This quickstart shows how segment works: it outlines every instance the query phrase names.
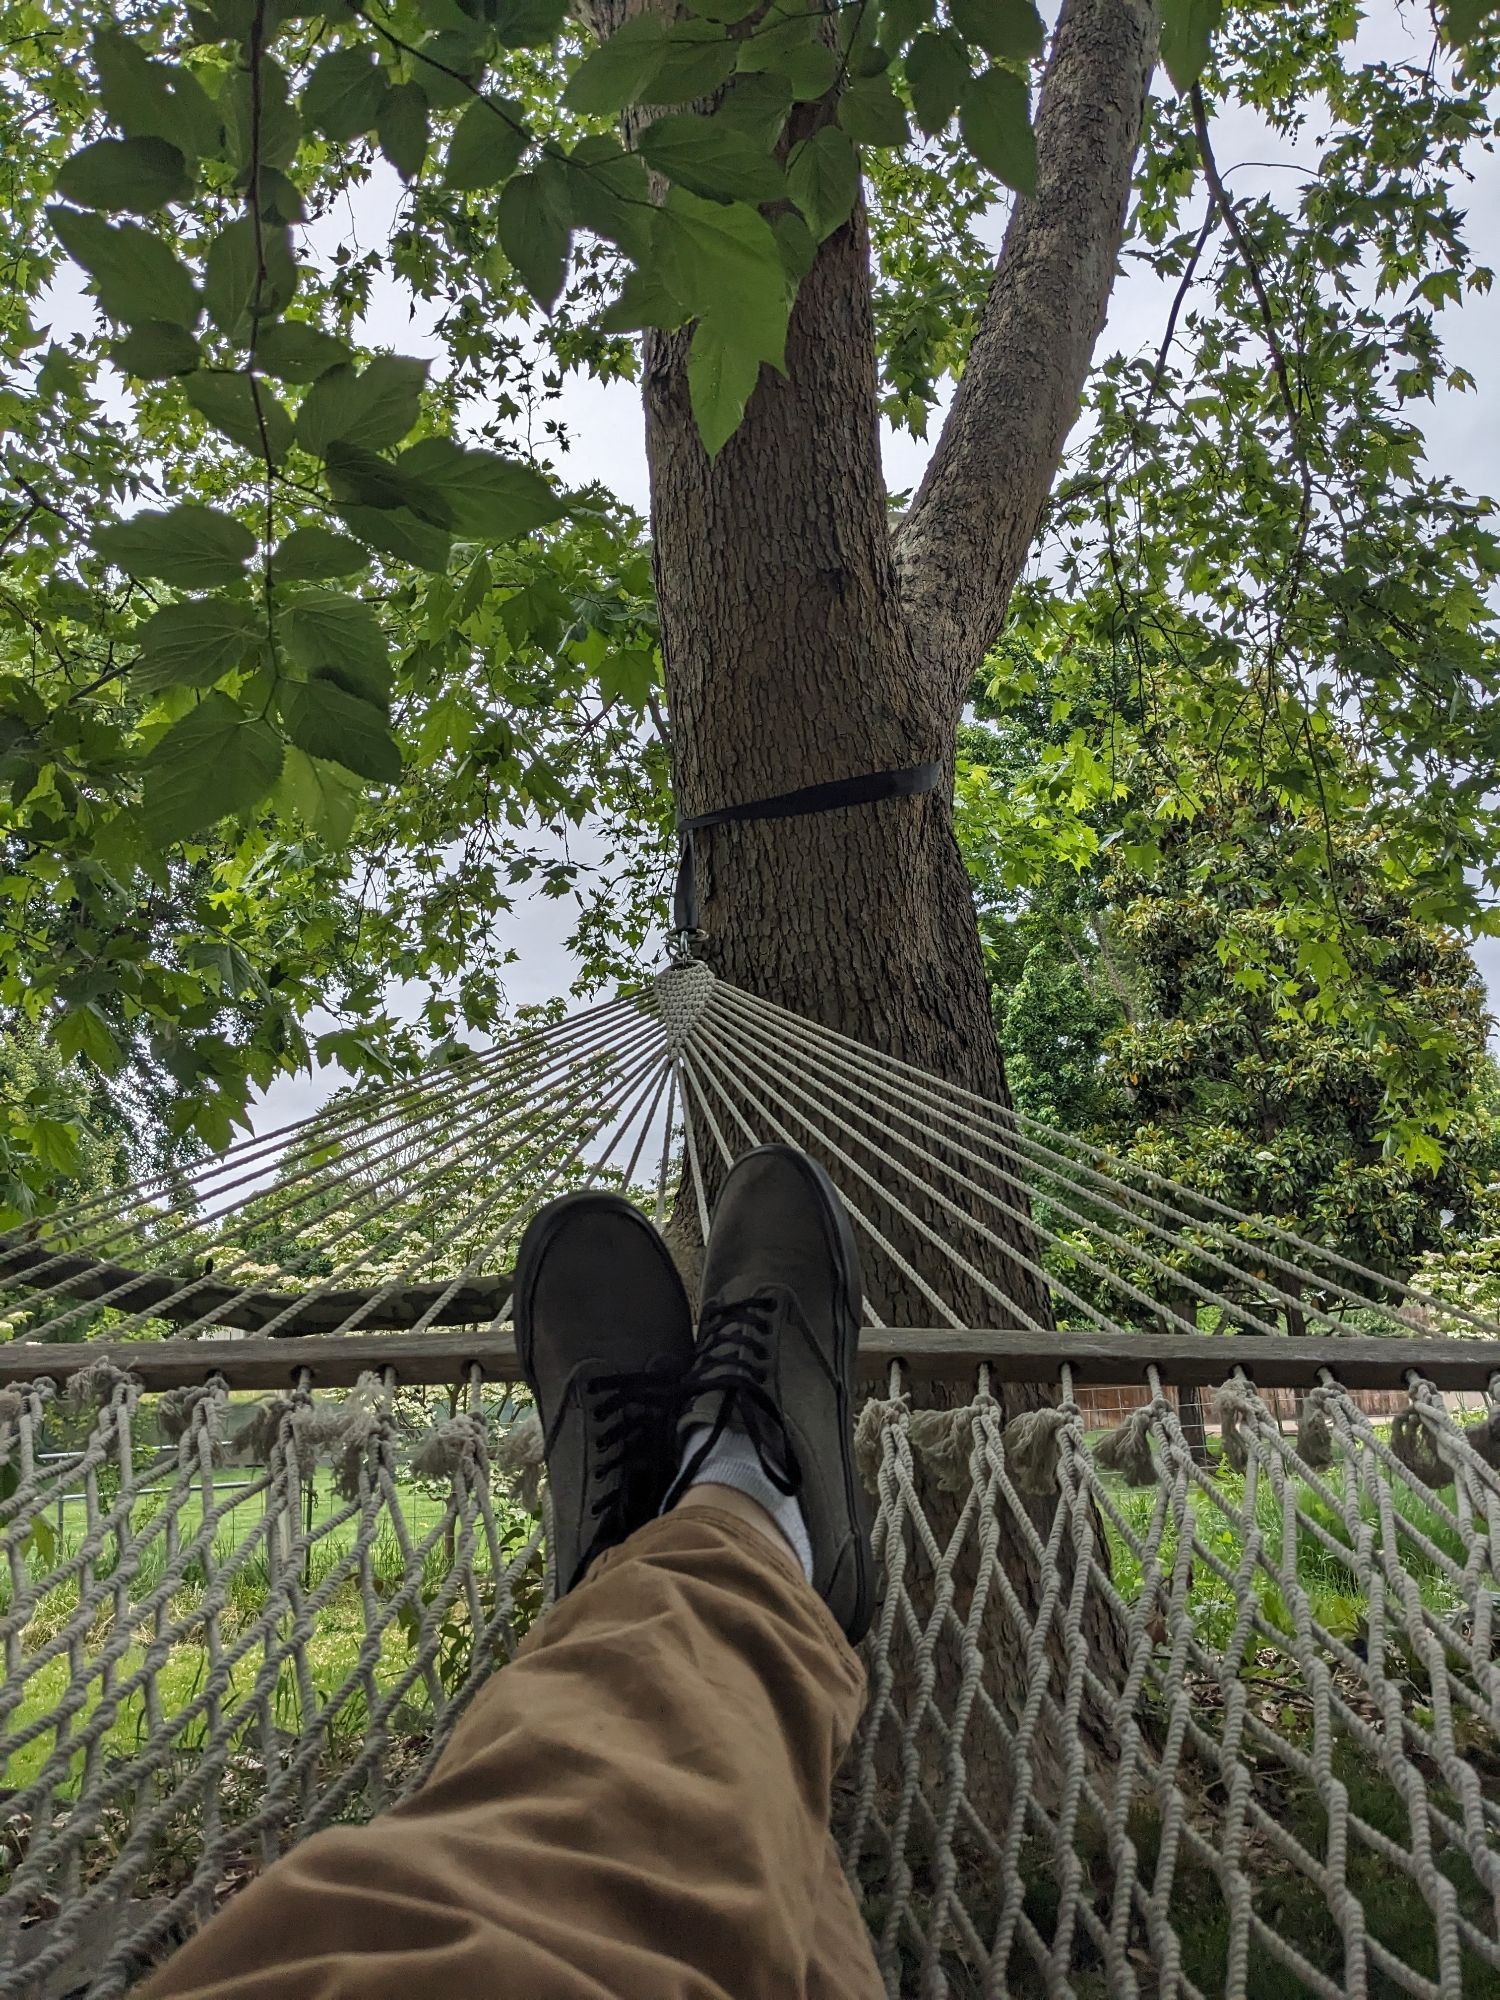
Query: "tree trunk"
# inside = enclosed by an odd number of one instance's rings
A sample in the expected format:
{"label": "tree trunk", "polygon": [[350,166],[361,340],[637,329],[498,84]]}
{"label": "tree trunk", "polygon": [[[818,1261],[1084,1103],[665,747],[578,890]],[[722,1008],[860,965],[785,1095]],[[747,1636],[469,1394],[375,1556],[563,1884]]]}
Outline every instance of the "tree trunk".
{"label": "tree trunk", "polygon": [[[678,802],[687,816],[824,781],[938,759],[950,775],[965,691],[998,630],[1072,421],[1112,280],[1155,39],[1152,0],[1069,0],[1057,31],[1039,118],[1040,188],[1012,222],[981,334],[927,482],[893,548],[879,450],[869,255],[863,210],[825,242],[792,312],[785,379],[765,368],[742,427],[710,462],[691,419],[683,333],[647,336],[644,387],[655,557]],[[694,837],[706,961],[735,984],[1007,1106],[969,883],[952,831],[950,782],[933,793],[794,819],[731,824]],[[997,1301],[935,1253],[906,1219],[858,1187],[859,1206],[972,1327],[1053,1322],[1029,1220],[986,1214],[1004,1253],[907,1188],[902,1197],[1002,1291]],[[1014,1717],[1025,1699],[1022,1637],[996,1610],[984,1635],[990,1693]],[[868,1257],[868,1295],[889,1325],[931,1324],[933,1307],[888,1258]],[[971,1745],[968,1795],[998,1831],[1015,1778],[1002,1759]],[[1042,1582],[1013,1524],[1000,1553],[1023,1605],[1035,1607]],[[1122,1638],[1094,1594],[1089,1639],[1101,1674],[1118,1681]],[[955,1496],[929,1491],[923,1503],[941,1544],[959,1517]],[[1043,1798],[1055,1790],[1060,1746],[1039,1742],[1033,1757]],[[939,1697],[958,1685],[956,1648],[940,1661]],[[1097,1759],[1109,1756],[1106,1721],[1085,1715]],[[1007,1416],[1042,1399],[1039,1390],[1006,1390]],[[832,114],[827,105],[800,113],[803,129]],[[1041,1501],[1034,1516],[1044,1538],[1053,1503]]]}

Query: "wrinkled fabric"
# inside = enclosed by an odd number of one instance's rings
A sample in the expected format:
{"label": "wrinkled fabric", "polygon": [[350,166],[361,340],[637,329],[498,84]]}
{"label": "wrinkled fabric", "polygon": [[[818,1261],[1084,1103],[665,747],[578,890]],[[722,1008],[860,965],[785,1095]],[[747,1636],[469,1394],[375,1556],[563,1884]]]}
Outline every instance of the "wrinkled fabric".
{"label": "wrinkled fabric", "polygon": [[831,1616],[786,1552],[730,1514],[694,1505],[653,1522],[599,1560],[583,1583],[551,1610],[469,1706],[426,1785],[368,1826],[331,1828],[301,1843],[241,1893],[139,1990],[154,2000],[465,2000],[880,2000],[885,1990],[828,1828],[832,1780],[864,1703],[864,1671]]}

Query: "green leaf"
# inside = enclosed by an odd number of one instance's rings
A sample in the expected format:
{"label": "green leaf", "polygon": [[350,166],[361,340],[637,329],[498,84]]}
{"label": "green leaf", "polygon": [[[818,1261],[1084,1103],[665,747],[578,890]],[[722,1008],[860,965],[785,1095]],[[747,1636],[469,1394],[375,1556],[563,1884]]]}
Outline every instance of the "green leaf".
{"label": "green leaf", "polygon": [[152,693],[171,686],[209,687],[242,664],[264,638],[264,624],[258,608],[246,600],[217,596],[168,605],[158,609],[140,630],[141,650],[131,669],[134,684]]}
{"label": "green leaf", "polygon": [[300,818],[310,831],[337,847],[347,846],[361,799],[361,790],[341,766],[310,757],[293,743],[288,745],[277,795],[277,808]]}
{"label": "green leaf", "polygon": [[674,189],[656,217],[656,268],[690,316],[709,317],[736,328],[736,345],[783,369],[789,295],[779,245],[770,224],[754,208],[738,203],[723,206],[702,200],[681,189]]}
{"label": "green leaf", "polygon": [[627,332],[653,327],[670,330],[681,326],[690,315],[689,311],[656,273],[650,270],[630,270],[626,276],[619,297],[599,318],[598,325],[604,332]]}
{"label": "green leaf", "polygon": [[188,272],[160,237],[136,224],[107,224],[100,216],[55,206],[46,213],[65,250],[91,276],[100,306],[109,317],[130,324],[148,321],[164,321],[190,328],[198,319],[199,299]]}
{"label": "green leaf", "polygon": [[610,135],[595,135],[579,142],[563,164],[569,210],[575,222],[620,245],[633,259],[648,255],[654,211],[644,162],[638,154],[624,152],[617,139]]}
{"label": "green leaf", "polygon": [[837,53],[820,40],[812,40],[800,46],[788,49],[776,65],[775,74],[784,79],[795,101],[818,102],[833,88],[839,74],[840,64]]}
{"label": "green leaf", "polygon": [[688,19],[672,25],[663,39],[662,47],[641,84],[640,102],[656,105],[681,104],[712,95],[734,73],[741,45],[716,24]]}
{"label": "green leaf", "polygon": [[246,340],[256,317],[265,321],[277,317],[291,300],[299,271],[292,253],[290,231],[282,227],[241,217],[227,224],[209,243],[204,260],[204,299],[213,322],[228,338]]}
{"label": "green leaf", "polygon": [[688,354],[687,373],[692,412],[709,458],[714,458],[740,425],[747,403],[757,383],[761,364],[759,358],[733,342],[714,321],[704,320],[695,329]]}
{"label": "green leaf", "polygon": [[192,157],[216,152],[220,138],[220,118],[197,78],[184,67],[153,62],[135,40],[115,29],[101,29],[92,40],[91,53],[99,79],[101,104],[107,117],[128,137],[165,139]]}
{"label": "green leaf", "polygon": [[1222,19],[1222,0],[1163,0],[1160,51],[1162,61],[1174,86],[1181,92],[1187,92],[1201,75],[1211,53],[1211,40]]}
{"label": "green leaf", "polygon": [[1020,195],[1035,193],[1037,168],[1035,135],[1030,125],[1026,89],[1020,78],[1010,70],[992,67],[971,80],[964,88],[960,110],[960,122],[963,139],[979,162]]}
{"label": "green leaf", "polygon": [[256,209],[262,220],[277,225],[290,226],[307,221],[306,206],[300,189],[280,170],[263,166],[258,177]]}
{"label": "green leaf", "polygon": [[201,370],[184,380],[184,393],[189,403],[214,427],[234,443],[278,466],[291,446],[293,431],[291,416],[267,384],[240,372]]}
{"label": "green leaf", "polygon": [[949,0],[949,11],[954,27],[963,38],[997,60],[1027,62],[1040,53],[1045,43],[1045,25],[1032,0]]}
{"label": "green leaf", "polygon": [[307,588],[285,602],[278,622],[278,634],[288,656],[309,675],[334,680],[350,693],[380,705],[388,701],[390,688],[389,648],[385,635],[370,607],[344,593],[325,588]]}
{"label": "green leaf", "polygon": [[263,798],[279,776],[283,757],[283,743],[269,724],[248,714],[223,693],[211,693],[163,736],[144,760],[141,820],[148,834],[162,845],[189,838],[221,820],[247,812]]}
{"label": "green leaf", "polygon": [[612,36],[592,51],[572,74],[563,93],[563,103],[574,112],[611,117],[629,103],[639,100],[642,85],[660,56],[667,32],[665,21],[654,12],[643,12],[628,18]]}
{"label": "green leaf", "polygon": [[378,144],[383,155],[407,183],[415,180],[425,161],[430,141],[427,99],[416,83],[403,83],[388,90],[379,108],[376,126]]}
{"label": "green leaf", "polygon": [[845,131],[860,143],[878,146],[898,146],[906,144],[909,138],[905,111],[895,93],[888,76],[883,73],[857,80],[845,90],[838,103],[838,121]]}
{"label": "green leaf", "polygon": [[786,210],[775,218],[773,225],[784,270],[793,285],[799,284],[812,269],[817,257],[818,245],[802,215],[794,210]]}
{"label": "green leaf", "polygon": [[855,145],[846,132],[826,125],[791,149],[787,163],[787,190],[817,240],[822,241],[849,219],[859,194],[859,162]]}
{"label": "green leaf", "polygon": [[304,399],[296,421],[297,443],[317,456],[324,456],[330,443],[339,442],[374,449],[399,442],[416,424],[428,363],[415,359],[390,355],[375,357],[362,372],[344,365],[321,375]]}
{"label": "green leaf", "polygon": [[264,327],[259,332],[256,345],[256,362],[260,368],[284,381],[296,384],[312,383],[332,368],[351,364],[351,351],[342,340],[304,321],[286,320]]}
{"label": "green leaf", "polygon": [[109,1025],[94,1002],[88,1001],[69,1009],[55,1025],[52,1038],[60,1054],[68,1061],[83,1056],[107,1075],[116,1074],[123,1060],[122,1052]]}
{"label": "green leaf", "polygon": [[486,10],[486,17],[502,47],[509,48],[550,48],[557,39],[567,16],[567,0],[489,0]]}
{"label": "green leaf", "polygon": [[926,134],[935,135],[943,130],[955,113],[972,72],[963,43],[949,31],[919,34],[906,55],[906,75],[918,127]]}
{"label": "green leaf", "polygon": [[713,115],[715,123],[722,127],[732,127],[753,141],[762,153],[774,153],[783,134],[793,101],[792,90],[784,76],[768,72],[735,75],[721,94]]}
{"label": "green leaf", "polygon": [[398,467],[437,491],[451,507],[454,527],[464,537],[496,544],[514,541],[562,516],[566,507],[544,476],[528,465],[493,452],[460,448],[447,439],[433,438],[413,446],[401,456]]}
{"label": "green leaf", "polygon": [[514,171],[530,139],[520,105],[509,100],[475,100],[460,117],[450,142],[443,173],[446,185],[457,190],[474,191],[500,186]]}
{"label": "green leaf", "polygon": [[161,380],[189,373],[198,365],[200,354],[199,343],[186,328],[163,321],[147,321],[136,326],[110,348],[111,358],[122,373],[143,380]]}
{"label": "green leaf", "polygon": [[571,229],[560,199],[562,193],[555,175],[541,172],[513,176],[502,190],[498,207],[498,231],[500,246],[532,296],[543,309],[549,312],[563,288],[569,261]]}
{"label": "green leaf", "polygon": [[181,150],[160,138],[147,137],[93,142],[65,161],[56,176],[56,190],[63,199],[84,208],[146,213],[189,198],[194,188]]}
{"label": "green leaf", "polygon": [[402,758],[383,710],[328,679],[305,682],[285,682],[278,691],[278,706],[292,743],[310,757],[326,759],[379,783],[399,783],[402,771]]}
{"label": "green leaf", "polygon": [[729,197],[757,203],[781,200],[787,191],[784,173],[769,152],[731,124],[692,114],[669,115],[650,124],[640,136],[639,149],[651,168],[697,194],[708,197]]}
{"label": "green leaf", "polygon": [[332,142],[346,142],[374,129],[388,86],[372,50],[367,46],[349,46],[327,53],[314,68],[302,91],[302,114],[305,122]]}
{"label": "green leaf", "polygon": [[391,510],[404,508],[434,526],[447,529],[452,527],[452,507],[436,488],[420,480],[389,459],[363,448],[335,441],[328,446],[325,459],[330,488],[337,503]]}
{"label": "green leaf", "polygon": [[294,529],[275,549],[272,559],[272,572],[277,582],[317,581],[356,573],[368,567],[369,559],[365,550],[350,538],[318,525]]}
{"label": "green leaf", "polygon": [[470,22],[466,33],[445,30],[425,37],[418,46],[421,60],[414,64],[412,80],[418,83],[434,109],[451,109],[473,103],[473,92],[485,68],[484,52],[474,37],[483,32],[479,24]]}
{"label": "green leaf", "polygon": [[246,562],[255,553],[255,538],[240,522],[218,511],[196,504],[184,504],[165,511],[141,512],[97,530],[93,548],[102,559],[132,576],[156,578],[178,589],[210,589],[240,579]]}
{"label": "green leaf", "polygon": [[352,533],[383,553],[435,573],[442,573],[447,569],[452,541],[447,530],[431,523],[409,509],[364,506],[340,502],[339,512]]}
{"label": "green leaf", "polygon": [[218,100],[230,159],[238,173],[247,176],[253,164],[285,170],[292,166],[302,135],[300,115],[290,96],[285,72],[273,58],[264,55],[259,66],[259,91],[253,90],[249,69],[237,68],[229,74]]}

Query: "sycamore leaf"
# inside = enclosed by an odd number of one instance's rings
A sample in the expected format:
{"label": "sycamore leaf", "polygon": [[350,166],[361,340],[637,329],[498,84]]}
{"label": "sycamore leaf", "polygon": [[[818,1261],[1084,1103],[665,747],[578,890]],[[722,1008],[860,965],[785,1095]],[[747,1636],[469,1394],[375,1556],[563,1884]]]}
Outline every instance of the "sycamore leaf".
{"label": "sycamore leaf", "polygon": [[485,17],[503,48],[549,48],[557,39],[567,15],[567,0],[486,0]]}
{"label": "sycamore leaf", "polygon": [[516,167],[532,135],[524,123],[523,107],[511,100],[474,100],[460,118],[450,142],[444,168],[444,183],[457,190],[472,191],[496,187],[506,181]]}
{"label": "sycamore leaf", "polygon": [[231,162],[239,174],[248,175],[254,161],[263,169],[269,167],[285,170],[291,167],[302,137],[301,116],[290,94],[286,73],[271,56],[262,56],[257,87],[247,67],[237,67],[230,72],[219,96],[219,109],[222,116]]}
{"label": "sycamore leaf", "polygon": [[106,1075],[116,1074],[123,1060],[122,1051],[108,1023],[93,1001],[87,1001],[69,1009],[55,1025],[52,1031],[53,1042],[65,1060],[72,1060],[80,1056],[95,1064]]}
{"label": "sycamore leaf", "polygon": [[275,549],[272,559],[272,574],[278,582],[317,581],[353,574],[368,567],[370,557],[362,546],[350,538],[318,525],[294,529]]}
{"label": "sycamore leaf", "polygon": [[856,147],[847,133],[833,126],[824,126],[792,149],[787,162],[787,190],[816,238],[821,242],[848,220],[859,194],[859,165]]}
{"label": "sycamore leaf", "polygon": [[727,337],[717,322],[703,319],[695,329],[688,354],[687,377],[693,415],[709,458],[714,458],[738,428],[759,376],[760,359]]}
{"label": "sycamore leaf", "polygon": [[398,462],[398,468],[436,491],[451,508],[454,527],[462,536],[495,544],[511,542],[560,517],[566,508],[545,478],[530,466],[489,451],[460,448],[447,439],[432,438],[407,449]]}
{"label": "sycamore leaf", "polygon": [[366,46],[349,46],[329,52],[317,63],[303,88],[301,102],[304,121],[326,138],[335,142],[349,141],[370,131],[375,125],[388,86],[372,50]]}
{"label": "sycamore leaf", "polygon": [[101,308],[110,317],[129,324],[158,320],[191,328],[199,316],[199,299],[190,275],[159,236],[137,224],[110,224],[96,214],[55,206],[47,210],[49,220],[67,252],[90,275]]}
{"label": "sycamore leaf", "polygon": [[604,332],[627,332],[653,327],[670,330],[681,326],[689,316],[689,312],[657,274],[649,270],[629,270],[626,275],[619,297],[599,318],[598,324]]}
{"label": "sycamore leaf", "polygon": [[340,502],[338,511],[351,531],[372,547],[399,560],[439,574],[447,570],[452,540],[447,530],[432,523],[406,507],[386,508]]}
{"label": "sycamore leaf", "polygon": [[347,594],[326,588],[308,588],[283,603],[277,631],[288,656],[310,676],[328,678],[363,699],[383,705],[390,698],[389,642],[370,607]]}
{"label": "sycamore leaf", "polygon": [[293,428],[290,414],[265,382],[240,372],[201,370],[184,379],[184,393],[189,403],[217,430],[244,449],[266,459],[273,467],[280,464],[292,442]]}
{"label": "sycamore leaf", "polygon": [[1013,71],[992,66],[964,86],[959,119],[964,140],[978,161],[1014,191],[1023,195],[1035,194],[1037,163],[1035,135],[1029,122],[1026,87]]}
{"label": "sycamore leaf", "polygon": [[600,134],[581,140],[563,163],[569,210],[574,222],[623,247],[632,258],[648,255],[654,211],[645,164],[639,154],[624,152],[616,137]]}
{"label": "sycamore leaf", "polygon": [[321,375],[302,403],[296,422],[297,443],[317,456],[324,456],[330,444],[338,442],[374,450],[400,441],[415,426],[428,363],[400,356],[377,356],[361,372],[345,365]]}
{"label": "sycamore leaf", "polygon": [[407,183],[415,180],[425,162],[430,140],[427,99],[416,83],[403,83],[388,90],[380,105],[376,125],[378,144],[383,155]]}
{"label": "sycamore leaf", "polygon": [[572,231],[560,201],[561,190],[555,176],[542,171],[512,176],[500,194],[497,222],[500,246],[538,304],[548,312],[561,292],[567,273]]}
{"label": "sycamore leaf", "polygon": [[789,307],[786,279],[777,239],[769,223],[755,209],[740,203],[721,205],[704,201],[681,189],[674,189],[656,217],[656,267],[690,316],[713,316],[724,325],[735,324],[737,345],[782,369]]}
{"label": "sycamore leaf", "polygon": [[883,73],[857,80],[846,89],[838,101],[838,121],[850,137],[862,143],[877,146],[900,146],[908,143],[909,137],[905,111],[895,93],[888,76]]}
{"label": "sycamore leaf", "polygon": [[1045,42],[1045,25],[1032,0],[949,0],[949,10],[954,27],[963,38],[997,60],[1024,62],[1040,54]]}
{"label": "sycamore leaf", "polygon": [[291,300],[299,276],[287,228],[241,216],[230,222],[210,241],[204,259],[204,300],[214,324],[230,339],[248,335],[254,314],[264,321],[277,317]]}
{"label": "sycamore leaf", "polygon": [[110,348],[111,358],[122,373],[143,380],[161,380],[190,373],[200,362],[200,349],[197,339],[184,327],[161,321],[146,321],[134,327]]}
{"label": "sycamore leaf", "polygon": [[258,804],[278,778],[283,758],[283,742],[267,722],[250,715],[223,693],[211,693],[170,729],[142,761],[143,794],[139,817],[149,836],[163,846],[192,837],[226,817],[238,816]]}
{"label": "sycamore leaf", "polygon": [[700,196],[738,198],[755,204],[782,199],[787,191],[783,172],[770,153],[743,132],[717,118],[682,114],[663,117],[649,125],[641,135],[638,147],[651,168]]}
{"label": "sycamore leaf", "polygon": [[309,756],[295,744],[288,744],[276,800],[279,811],[299,817],[309,830],[339,849],[347,845],[362,797],[361,788],[344,767]]}
{"label": "sycamore leaf", "polygon": [[593,50],[570,76],[562,101],[574,112],[611,117],[629,103],[639,100],[642,86],[661,53],[667,34],[666,22],[654,12],[641,12],[627,19],[611,37]]}
{"label": "sycamore leaf", "polygon": [[351,351],[343,341],[306,322],[286,319],[261,328],[256,341],[256,363],[260,368],[284,381],[296,384],[312,383],[332,368],[352,363]]}
{"label": "sycamore leaf", "polygon": [[207,507],[187,503],[165,511],[144,511],[97,530],[93,546],[102,559],[132,576],[157,578],[176,588],[210,589],[239,579],[256,546],[254,537],[238,520]]}
{"label": "sycamore leaf", "polygon": [[153,61],[131,37],[111,27],[98,30],[91,44],[91,53],[99,80],[100,101],[107,117],[128,137],[164,139],[191,157],[212,154],[220,142],[220,119],[198,79],[183,66]]}
{"label": "sycamore leaf", "polygon": [[152,693],[174,685],[209,687],[241,665],[264,638],[264,624],[258,608],[246,600],[217,596],[168,605],[158,609],[140,630],[141,650],[131,670],[135,684]]}
{"label": "sycamore leaf", "polygon": [[56,176],[56,190],[63,199],[84,208],[146,213],[189,198],[194,188],[181,150],[164,140],[149,137],[117,140],[105,139],[86,146],[63,163]]}
{"label": "sycamore leaf", "polygon": [[278,706],[291,741],[310,757],[327,759],[378,783],[399,783],[402,770],[401,754],[382,706],[378,706],[350,692],[332,680],[284,682],[277,693]]}
{"label": "sycamore leaf", "polygon": [[956,111],[971,74],[967,53],[961,40],[949,31],[919,34],[908,51],[905,60],[907,82],[918,127],[931,136],[943,131]]}
{"label": "sycamore leaf", "polygon": [[1223,0],[1163,0],[1160,45],[1161,59],[1174,86],[1185,93],[1200,77],[1210,55],[1212,37],[1222,18]]}

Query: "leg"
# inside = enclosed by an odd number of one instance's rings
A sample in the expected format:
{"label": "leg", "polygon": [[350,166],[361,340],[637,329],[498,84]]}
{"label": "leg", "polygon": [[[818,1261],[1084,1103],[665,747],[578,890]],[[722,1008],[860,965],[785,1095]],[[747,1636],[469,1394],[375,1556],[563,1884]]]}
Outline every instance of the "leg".
{"label": "leg", "polygon": [[514,1995],[530,2000],[838,2000],[881,1993],[861,1934],[862,1960],[817,1969],[827,1943],[830,1857],[827,1821],[832,1776],[863,1703],[863,1672],[833,1619],[771,1530],[747,1533],[738,1494],[721,1513],[699,1489],[691,1500],[602,1557],[475,1700],[423,1792],[367,1828],[332,1829],[309,1840],[252,1885],[145,1987],[149,2000],[345,2000]]}

